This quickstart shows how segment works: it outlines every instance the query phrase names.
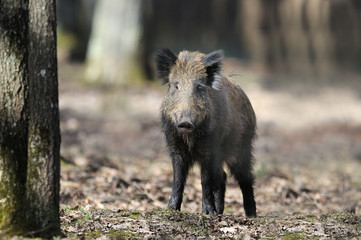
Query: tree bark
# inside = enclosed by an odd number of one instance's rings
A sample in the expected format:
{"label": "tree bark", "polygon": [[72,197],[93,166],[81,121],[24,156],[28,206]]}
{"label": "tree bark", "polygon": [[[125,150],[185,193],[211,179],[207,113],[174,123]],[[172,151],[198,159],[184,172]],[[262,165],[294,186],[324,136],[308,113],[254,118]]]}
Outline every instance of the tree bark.
{"label": "tree bark", "polygon": [[60,177],[60,136],[58,102],[57,63],[56,40],[56,17],[55,0],[29,0],[29,7],[29,102],[28,163],[26,189],[26,197],[28,206],[28,221],[32,221],[32,228],[47,232],[51,232],[59,230],[59,191],[60,185],[59,181]]}
{"label": "tree bark", "polygon": [[60,149],[60,142],[57,71],[56,46],[56,25],[55,0],[16,0],[0,0],[0,237],[19,234],[46,237],[60,233],[59,208]]}
{"label": "tree bark", "polygon": [[22,229],[23,225],[23,219],[22,210],[26,177],[27,159],[27,86],[28,75],[27,74],[27,28],[23,26],[27,21],[27,12],[23,7],[26,3],[26,1],[5,0],[0,2],[0,233],[9,231],[12,232]]}

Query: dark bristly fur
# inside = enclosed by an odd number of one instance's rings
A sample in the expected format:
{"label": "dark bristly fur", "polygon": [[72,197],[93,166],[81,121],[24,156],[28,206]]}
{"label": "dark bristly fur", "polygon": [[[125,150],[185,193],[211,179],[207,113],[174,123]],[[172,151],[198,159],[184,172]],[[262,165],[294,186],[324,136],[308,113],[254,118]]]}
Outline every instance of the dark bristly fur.
{"label": "dark bristly fur", "polygon": [[184,188],[189,170],[194,163],[199,163],[201,170],[201,177],[203,201],[203,214],[222,214],[224,209],[224,200],[227,174],[223,171],[223,163],[227,165],[231,173],[236,179],[242,191],[245,212],[247,216],[256,216],[256,205],[253,190],[252,159],[252,146],[255,135],[256,121],[255,115],[250,102],[246,95],[238,85],[234,83],[221,72],[223,56],[223,51],[215,51],[207,55],[197,52],[182,51],[176,57],[169,49],[163,48],[157,52],[156,60],[158,75],[168,87],[168,95],[164,98],[161,108],[162,129],[164,131],[173,166],[173,183],[172,194],[168,206],[173,209],[180,210]]}

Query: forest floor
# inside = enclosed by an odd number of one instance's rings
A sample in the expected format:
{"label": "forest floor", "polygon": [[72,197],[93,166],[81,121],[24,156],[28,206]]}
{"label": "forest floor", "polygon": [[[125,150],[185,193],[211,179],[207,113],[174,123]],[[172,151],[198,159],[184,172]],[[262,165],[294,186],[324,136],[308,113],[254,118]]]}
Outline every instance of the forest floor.
{"label": "forest floor", "polygon": [[361,238],[361,95],[351,87],[339,86],[265,87],[250,74],[236,78],[250,98],[258,118],[258,137],[255,143],[255,194],[258,218],[247,219],[244,213],[241,192],[233,178],[228,178],[224,214],[220,216],[201,215],[201,185],[198,166],[194,168],[188,178],[181,212],[166,210],[172,183],[172,171],[163,136],[160,130],[159,109],[162,98],[166,93],[166,87],[157,86],[158,82],[141,86],[122,88],[109,88],[82,84],[80,80],[82,66],[75,64],[59,65],[59,78],[62,145],[61,192],[61,225],[64,239],[126,239],[130,238],[169,239],[210,239],[231,238],[296,239]]}

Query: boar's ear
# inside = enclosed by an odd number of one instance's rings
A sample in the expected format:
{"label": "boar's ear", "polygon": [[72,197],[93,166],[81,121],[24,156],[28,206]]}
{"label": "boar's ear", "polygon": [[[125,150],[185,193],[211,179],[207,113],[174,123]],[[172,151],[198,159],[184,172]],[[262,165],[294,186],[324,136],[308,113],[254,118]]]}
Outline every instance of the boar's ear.
{"label": "boar's ear", "polygon": [[163,85],[167,83],[168,83],[170,70],[175,63],[177,59],[177,55],[176,57],[168,48],[159,48],[156,53],[155,56],[156,65],[157,69],[157,76],[163,80],[162,83]]}
{"label": "boar's ear", "polygon": [[204,57],[202,61],[206,68],[207,78],[207,84],[211,85],[213,89],[219,90],[221,86],[221,73],[222,63],[223,57],[224,55],[222,50],[218,50],[208,54]]}

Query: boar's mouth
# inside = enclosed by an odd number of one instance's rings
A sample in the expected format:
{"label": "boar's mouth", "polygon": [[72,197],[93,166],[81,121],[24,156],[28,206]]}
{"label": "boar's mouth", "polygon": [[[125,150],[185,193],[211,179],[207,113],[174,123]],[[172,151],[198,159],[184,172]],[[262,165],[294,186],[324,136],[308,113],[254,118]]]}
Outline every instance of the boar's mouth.
{"label": "boar's mouth", "polygon": [[191,123],[187,121],[182,121],[184,122],[180,122],[177,126],[179,132],[184,133],[190,133],[194,130],[195,126]]}

